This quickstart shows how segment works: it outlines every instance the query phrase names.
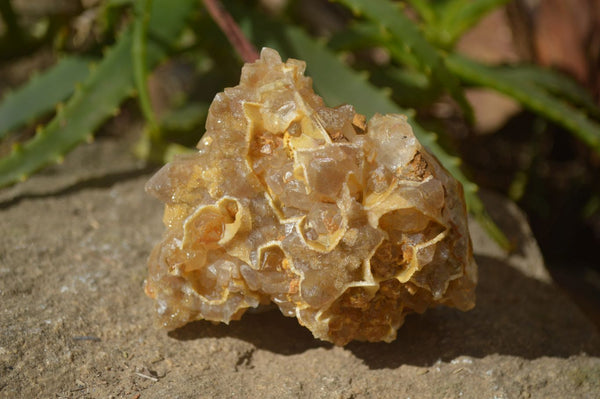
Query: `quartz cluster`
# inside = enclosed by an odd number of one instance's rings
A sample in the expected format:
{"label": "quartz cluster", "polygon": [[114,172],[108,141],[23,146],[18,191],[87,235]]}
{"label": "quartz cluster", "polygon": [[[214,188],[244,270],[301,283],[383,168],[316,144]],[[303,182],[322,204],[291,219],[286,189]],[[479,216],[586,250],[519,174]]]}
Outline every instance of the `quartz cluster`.
{"label": "quartz cluster", "polygon": [[247,309],[273,302],[285,316],[295,317],[317,337],[342,346],[352,340],[392,341],[408,312],[423,312],[429,307],[441,304],[467,310],[473,307],[477,272],[472,253],[462,187],[416,139],[404,115],[376,115],[368,122],[348,104],[329,109],[313,91],[311,79],[304,76],[305,63],[291,58],[284,64],[276,50],[264,48],[258,61],[243,66],[240,84],[216,95],[210,109],[205,133],[199,143],[197,154],[180,156],[162,168],[147,184],[145,189],[166,204],[164,218],[166,233],[150,256],[145,292],[155,300],[159,323],[169,329],[202,319],[227,323],[240,318]]}

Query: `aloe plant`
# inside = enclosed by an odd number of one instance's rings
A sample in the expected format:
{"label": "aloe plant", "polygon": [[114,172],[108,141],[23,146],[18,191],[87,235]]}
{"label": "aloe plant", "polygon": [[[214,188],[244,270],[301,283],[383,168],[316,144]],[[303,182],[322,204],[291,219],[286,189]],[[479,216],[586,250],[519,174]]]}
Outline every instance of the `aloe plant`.
{"label": "aloe plant", "polygon": [[[130,27],[119,38],[114,47],[106,51],[102,60],[94,66],[86,78],[64,105],[59,104],[54,118],[45,126],[39,128],[33,138],[23,144],[16,144],[8,156],[0,160],[0,187],[25,179],[32,173],[52,162],[61,162],[65,154],[81,142],[92,139],[95,131],[103,121],[117,113],[123,100],[135,94],[134,75],[132,64],[134,34]],[[181,6],[176,12],[164,13],[163,9],[168,6],[168,0],[156,0],[152,15],[150,32],[173,39],[184,26],[192,1],[182,1]],[[23,103],[30,104],[39,96],[53,95],[47,91],[57,76],[56,67],[63,76],[66,68],[60,64],[38,79],[47,84],[35,86],[35,81],[13,95]],[[134,53],[138,57],[145,56],[140,62],[155,65],[165,54],[164,48],[156,41],[149,46],[147,57],[144,51]],[[10,111],[11,102],[0,105],[0,114]],[[145,35],[136,32],[135,41],[145,41]],[[69,86],[62,81],[63,92]]]}

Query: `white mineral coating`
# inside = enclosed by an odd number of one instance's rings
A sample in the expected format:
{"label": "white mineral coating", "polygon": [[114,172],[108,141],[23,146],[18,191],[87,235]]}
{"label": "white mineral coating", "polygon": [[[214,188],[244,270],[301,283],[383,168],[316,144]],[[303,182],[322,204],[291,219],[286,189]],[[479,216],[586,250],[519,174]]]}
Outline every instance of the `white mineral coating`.
{"label": "white mineral coating", "polygon": [[468,229],[462,187],[418,141],[404,115],[376,115],[368,122],[349,105],[329,109],[313,91],[311,79],[303,75],[306,63],[291,59],[284,64],[276,50],[263,49],[260,60],[243,66],[240,84],[215,96],[197,154],[181,156],[161,169],[147,184],[146,190],[165,203],[164,222],[167,228],[162,240],[150,255],[146,294],[155,299],[159,323],[170,330],[200,319],[223,322],[239,319],[247,309],[272,302],[278,306],[284,315],[294,317],[320,339],[343,345],[353,340],[392,341],[407,314],[441,304],[464,310],[472,309],[477,276]]}

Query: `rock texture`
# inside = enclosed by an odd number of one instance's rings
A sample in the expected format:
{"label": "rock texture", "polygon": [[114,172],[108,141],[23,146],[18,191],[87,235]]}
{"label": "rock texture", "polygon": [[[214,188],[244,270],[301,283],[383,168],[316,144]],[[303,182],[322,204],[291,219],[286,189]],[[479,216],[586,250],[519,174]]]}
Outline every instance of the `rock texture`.
{"label": "rock texture", "polygon": [[368,122],[349,105],[329,109],[313,91],[311,80],[304,76],[305,62],[290,59],[284,64],[276,50],[265,48],[257,62],[243,66],[240,84],[216,95],[210,109],[204,135],[198,145],[199,152],[177,158],[148,181],[147,190],[165,203],[164,223],[167,228],[162,242],[155,247],[150,259],[146,293],[155,300],[160,324],[171,329],[202,319],[225,322],[239,319],[246,310],[272,301],[284,315],[295,317],[317,337],[343,346],[352,340],[391,342],[408,314],[441,304],[467,311],[473,307],[476,272],[468,230],[465,204],[460,185],[419,143],[403,115],[376,115]]}
{"label": "rock texture", "polygon": [[128,154],[129,142],[100,139],[71,153],[62,165],[51,168],[24,183],[0,192],[0,398],[138,398],[346,398],[597,398],[600,390],[600,336],[597,330],[551,281],[523,216],[514,206],[494,196],[484,199],[518,247],[510,257],[493,244],[475,222],[470,225],[479,273],[476,308],[466,313],[442,306],[420,315],[409,315],[396,340],[390,344],[353,342],[342,348],[316,340],[307,329],[276,311],[247,315],[227,326],[198,321],[169,333],[152,327],[153,301],[144,295],[142,286],[146,273],[146,260],[154,243],[161,239],[161,205],[142,191],[153,171],[142,169]]}

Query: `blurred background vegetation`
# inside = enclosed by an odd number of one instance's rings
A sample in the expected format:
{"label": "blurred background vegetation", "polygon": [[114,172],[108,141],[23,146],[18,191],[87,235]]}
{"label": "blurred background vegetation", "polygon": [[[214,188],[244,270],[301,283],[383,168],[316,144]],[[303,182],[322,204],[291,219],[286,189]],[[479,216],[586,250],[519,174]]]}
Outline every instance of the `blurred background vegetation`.
{"label": "blurred background vegetation", "polygon": [[[517,244],[495,227],[479,199],[477,186],[503,193],[524,209],[556,279],[574,294],[600,297],[600,264],[596,251],[600,246],[600,0],[341,0],[334,2],[323,0],[229,0],[221,3],[253,45],[274,47],[284,56],[305,60],[316,89],[331,107],[348,102],[369,117],[376,112],[407,112],[419,138],[464,185],[469,208],[500,244],[509,249]],[[163,163],[178,153],[190,151],[201,136],[210,101],[218,91],[237,84],[242,63],[249,55],[236,51],[206,6],[221,4],[204,0],[0,0],[0,187],[14,184],[53,162],[58,162],[77,144],[114,133],[123,120],[144,121],[142,132],[132,151],[148,162]]]}

